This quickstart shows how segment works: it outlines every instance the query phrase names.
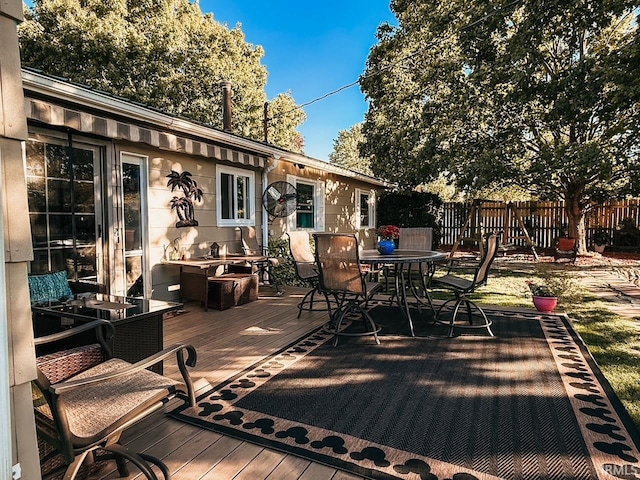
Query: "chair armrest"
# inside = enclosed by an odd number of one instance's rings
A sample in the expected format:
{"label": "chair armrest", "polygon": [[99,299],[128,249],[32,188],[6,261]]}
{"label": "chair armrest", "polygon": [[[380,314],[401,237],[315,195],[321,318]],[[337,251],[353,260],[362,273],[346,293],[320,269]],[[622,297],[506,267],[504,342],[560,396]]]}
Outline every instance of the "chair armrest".
{"label": "chair armrest", "polygon": [[96,334],[96,340],[105,351],[110,359],[112,355],[112,340],[115,334],[115,328],[111,322],[102,319],[98,319],[87,323],[82,324],[66,330],[52,334],[34,338],[34,346],[39,346],[57,342],[77,335],[90,330],[95,330]]}
{"label": "chair armrest", "polygon": [[479,267],[478,262],[470,263],[465,263],[465,260],[456,259],[450,261],[446,264],[438,265],[438,269],[446,269],[446,274],[448,275],[452,273],[461,272],[465,272],[474,273]]}
{"label": "chair armrest", "polygon": [[[99,375],[75,380],[65,381],[51,385],[49,390],[56,395],[71,390],[88,385],[98,383],[117,378],[126,376],[151,366],[176,353],[177,357],[178,366],[186,385],[191,405],[195,405],[195,393],[191,379],[185,365],[195,367],[197,360],[197,354],[193,345],[175,344],[151,356],[127,367],[120,370]],[[185,363],[183,350],[187,350],[188,356]]]}

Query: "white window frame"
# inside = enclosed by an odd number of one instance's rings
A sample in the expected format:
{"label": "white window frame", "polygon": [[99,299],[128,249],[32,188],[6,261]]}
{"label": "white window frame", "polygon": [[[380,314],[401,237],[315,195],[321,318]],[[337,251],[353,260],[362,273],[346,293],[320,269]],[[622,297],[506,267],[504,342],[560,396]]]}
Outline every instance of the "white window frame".
{"label": "white window frame", "polygon": [[[149,241],[149,229],[148,214],[149,210],[148,197],[148,191],[149,187],[148,178],[148,156],[126,151],[120,151],[120,183],[123,177],[122,172],[124,163],[138,166],[140,170],[140,190],[141,212],[140,224],[141,232],[141,250],[132,250],[128,252],[125,251],[125,241],[120,241],[119,248],[121,248],[122,265],[113,265],[113,267],[121,269],[122,275],[122,284],[117,287],[123,296],[126,294],[126,261],[128,257],[141,255],[142,261],[142,272],[145,298],[150,298],[152,294],[152,281],[151,272],[149,267],[150,263],[149,252],[150,248]],[[119,206],[122,225],[119,227],[120,231],[124,231],[124,198],[120,199],[121,205]],[[116,279],[120,277],[113,271],[112,278]],[[122,182],[119,186],[122,192]]]}
{"label": "white window frame", "polygon": [[[216,165],[216,208],[217,226],[221,227],[226,226],[255,226],[255,172],[250,170],[225,166],[223,165]],[[230,219],[222,219],[222,203],[221,178],[222,174],[232,175],[234,177],[233,186],[234,190],[233,199],[234,203],[233,208],[233,212],[234,218]],[[238,200],[237,190],[237,183],[234,179],[239,176],[248,177],[249,191],[247,193],[249,200],[248,204],[249,210],[248,218],[237,218],[238,209],[237,198]]]}
{"label": "white window frame", "polygon": [[[376,201],[375,190],[366,190],[357,188],[355,191],[355,223],[356,229],[362,229],[375,228],[376,222],[376,208],[375,210]],[[368,205],[369,225],[362,225],[360,212],[361,210],[361,195],[368,195]]]}
{"label": "white window frame", "polygon": [[287,175],[286,181],[297,187],[298,184],[314,185],[314,226],[311,228],[303,228],[297,227],[297,213],[295,212],[291,215],[287,217],[287,226],[289,231],[300,230],[305,230],[311,232],[323,232],[325,229],[325,199],[326,193],[325,182],[319,180],[315,180],[299,177],[292,175]]}

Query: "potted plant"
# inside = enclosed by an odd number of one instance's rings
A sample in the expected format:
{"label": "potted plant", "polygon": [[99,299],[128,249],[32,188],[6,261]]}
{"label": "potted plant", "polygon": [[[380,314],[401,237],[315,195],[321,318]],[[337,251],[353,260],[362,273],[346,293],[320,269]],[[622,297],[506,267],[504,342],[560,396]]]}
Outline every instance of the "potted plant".
{"label": "potted plant", "polygon": [[542,267],[536,269],[538,280],[527,280],[526,283],[532,296],[534,305],[537,310],[544,313],[548,313],[554,311],[559,302],[570,297],[576,286],[573,280],[566,271]]}
{"label": "potted plant", "polygon": [[603,253],[606,245],[610,242],[610,236],[606,229],[602,228],[595,229],[592,239],[594,244],[594,250],[599,253]]}
{"label": "potted plant", "polygon": [[394,240],[399,239],[399,228],[394,225],[385,225],[380,227],[379,227],[377,232],[380,238],[378,242],[378,250],[381,254],[386,255],[393,253],[395,248],[395,244]]}

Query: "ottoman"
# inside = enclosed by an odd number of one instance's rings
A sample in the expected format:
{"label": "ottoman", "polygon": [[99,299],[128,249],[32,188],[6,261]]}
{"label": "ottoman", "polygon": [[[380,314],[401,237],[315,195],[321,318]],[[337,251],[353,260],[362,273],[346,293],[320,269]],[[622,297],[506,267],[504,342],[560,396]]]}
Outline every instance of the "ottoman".
{"label": "ottoman", "polygon": [[241,305],[258,299],[258,276],[254,274],[226,274],[214,277],[209,277],[208,281],[209,287],[208,300],[208,304],[219,310],[223,310],[234,306]]}

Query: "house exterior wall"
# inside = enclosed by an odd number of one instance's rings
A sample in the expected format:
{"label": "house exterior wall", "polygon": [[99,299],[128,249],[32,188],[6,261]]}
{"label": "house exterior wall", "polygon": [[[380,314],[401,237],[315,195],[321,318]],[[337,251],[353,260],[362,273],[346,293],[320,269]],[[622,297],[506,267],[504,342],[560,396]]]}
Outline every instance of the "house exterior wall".
{"label": "house exterior wall", "polygon": [[[147,185],[145,191],[147,202],[143,215],[144,257],[148,274],[145,279],[145,293],[159,299],[179,300],[179,267],[161,263],[170,244],[176,241],[187,256],[201,256],[208,253],[214,241],[229,253],[240,252],[239,232],[235,225],[218,225],[217,167],[221,165],[245,172],[252,172],[255,181],[253,190],[254,214],[251,225],[256,226],[261,244],[265,235],[278,237],[297,226],[291,219],[276,219],[269,223],[262,205],[263,184],[279,180],[297,179],[314,182],[319,188],[313,191],[322,199],[322,208],[317,210],[320,220],[316,222],[315,231],[349,232],[357,234],[364,248],[371,248],[376,244],[374,227],[358,228],[356,205],[357,191],[371,193],[372,198],[389,186],[380,180],[367,177],[321,161],[163,114],[96,91],[81,88],[35,72],[22,71],[25,93],[24,105],[32,138],[46,141],[46,136],[56,134],[60,143],[67,145],[60,136],[69,135],[68,142],[73,142],[74,148],[82,141],[99,145],[101,156],[100,182],[103,196],[100,215],[103,226],[99,243],[102,255],[98,262],[104,273],[102,280],[110,293],[125,294],[126,290],[124,243],[128,237],[124,227],[124,204],[122,188],[122,159],[124,155],[143,161]],[[167,176],[173,171],[180,173],[188,171],[202,192],[202,200],[195,204],[195,218],[199,225],[178,228],[176,210],[171,210],[172,198],[184,196],[181,191],[171,192]]]}
{"label": "house exterior wall", "polygon": [[21,474],[19,478],[40,479],[39,463],[32,404],[30,382],[36,377],[35,358],[27,276],[27,263],[32,259],[31,234],[27,212],[27,193],[25,176],[23,170],[22,141],[26,139],[27,129],[25,113],[23,109],[20,63],[16,26],[22,19],[21,1],[13,0],[0,2],[0,55],[0,172],[2,217],[0,221],[0,241],[2,248],[0,274],[1,302],[0,325],[0,390],[2,394],[0,421],[3,448],[0,454],[0,477],[10,479],[12,472]]}
{"label": "house exterior wall", "polygon": [[[122,153],[139,155],[147,158],[148,174],[147,207],[146,211],[148,226],[148,259],[152,280],[153,298],[171,300],[179,300],[179,267],[162,264],[166,247],[176,239],[187,257],[196,257],[209,254],[212,242],[218,243],[225,252],[232,253],[240,253],[239,232],[233,227],[218,227],[217,222],[216,193],[216,165],[223,165],[238,168],[235,164],[228,162],[215,162],[203,157],[159,150],[140,144],[118,142],[115,146],[115,170],[119,170],[119,161]],[[203,193],[201,201],[195,203],[195,218],[198,222],[198,226],[176,228],[178,218],[175,210],[171,210],[171,199],[182,192],[172,190],[167,186],[168,176],[172,170],[181,173],[188,170]],[[262,186],[260,170],[245,168],[255,173],[255,225],[258,230],[263,225],[260,209]],[[115,195],[111,213],[113,218],[120,214],[119,195]],[[121,266],[115,269],[121,274],[122,256],[115,252],[114,256],[116,264]],[[123,278],[117,278],[116,282],[122,282]]]}
{"label": "house exterior wall", "polygon": [[[281,159],[275,169],[269,173],[268,182],[288,181],[293,177],[324,183],[324,227],[318,231],[337,233],[355,233],[362,248],[374,248],[377,240],[375,227],[363,228],[357,228],[356,216],[360,213],[356,212],[356,190],[371,191],[377,197],[384,189],[356,179],[338,175],[316,167],[306,166],[302,169],[297,163]],[[288,231],[296,228],[292,223],[291,219],[279,218],[273,221],[269,227],[270,235],[278,238]]]}

